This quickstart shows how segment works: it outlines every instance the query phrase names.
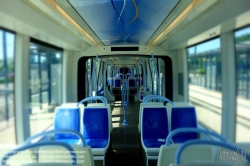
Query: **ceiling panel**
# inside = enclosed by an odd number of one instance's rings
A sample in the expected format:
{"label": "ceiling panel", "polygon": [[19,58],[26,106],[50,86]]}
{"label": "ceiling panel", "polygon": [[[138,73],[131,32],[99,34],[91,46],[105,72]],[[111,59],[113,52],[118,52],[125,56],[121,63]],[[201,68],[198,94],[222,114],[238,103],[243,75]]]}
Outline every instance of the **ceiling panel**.
{"label": "ceiling panel", "polygon": [[105,45],[133,44],[138,45],[144,45],[157,29],[163,21],[170,13],[180,0],[159,0],[155,1],[151,0],[67,0],[75,10],[89,26]]}

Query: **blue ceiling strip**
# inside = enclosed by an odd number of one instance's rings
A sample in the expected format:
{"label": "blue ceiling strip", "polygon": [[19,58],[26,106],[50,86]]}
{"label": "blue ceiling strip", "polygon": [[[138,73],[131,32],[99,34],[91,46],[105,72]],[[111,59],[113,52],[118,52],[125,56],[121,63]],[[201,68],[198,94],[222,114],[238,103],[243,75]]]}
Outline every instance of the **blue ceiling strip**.
{"label": "blue ceiling strip", "polygon": [[124,24],[125,25],[123,20],[120,16],[114,5],[114,1],[112,0],[111,1],[113,8],[120,19],[121,19],[123,26],[124,28]]}
{"label": "blue ceiling strip", "polygon": [[[120,19],[123,25],[124,30],[126,37],[124,38],[124,42],[127,42],[125,41],[128,37],[128,42],[130,42],[130,40],[129,36],[131,33],[131,31],[129,35],[127,33],[125,29],[125,25],[123,20],[121,16],[117,10],[116,9],[114,4],[114,0],[111,0],[112,6],[116,13]],[[119,36],[123,33],[122,32],[120,33],[115,37],[120,40],[121,40]]]}

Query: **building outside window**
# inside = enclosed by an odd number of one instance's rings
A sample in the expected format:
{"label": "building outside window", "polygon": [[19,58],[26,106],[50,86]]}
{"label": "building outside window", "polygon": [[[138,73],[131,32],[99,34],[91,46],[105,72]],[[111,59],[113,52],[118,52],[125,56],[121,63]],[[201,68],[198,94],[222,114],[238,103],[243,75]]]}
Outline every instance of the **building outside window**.
{"label": "building outside window", "polygon": [[216,38],[187,48],[187,52],[189,80],[189,99],[190,103],[196,107],[197,118],[200,124],[209,129],[216,131],[217,133],[221,133],[221,109],[222,105],[221,90],[222,90],[221,83],[221,59],[220,42],[220,38]]}

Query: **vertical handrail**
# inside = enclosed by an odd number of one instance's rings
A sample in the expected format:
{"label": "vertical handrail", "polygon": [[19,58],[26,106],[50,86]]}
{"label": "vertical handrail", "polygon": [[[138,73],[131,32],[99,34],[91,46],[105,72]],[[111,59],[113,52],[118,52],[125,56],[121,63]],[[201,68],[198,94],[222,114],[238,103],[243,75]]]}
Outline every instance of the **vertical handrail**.
{"label": "vertical handrail", "polygon": [[126,119],[126,112],[128,104],[128,100],[129,92],[128,84],[126,79],[123,79],[122,84],[123,82],[122,87],[122,103],[124,110],[124,119],[122,125],[128,125],[128,123]]}
{"label": "vertical handrail", "polygon": [[153,54],[151,54],[154,64],[155,69],[154,72],[156,75],[157,89],[157,90],[156,94],[159,95],[160,93],[159,92],[160,88],[159,90],[160,86],[159,77],[158,69],[156,63],[156,61]]}
{"label": "vertical handrail", "polygon": [[154,86],[153,82],[153,79],[152,72],[150,64],[150,59],[148,59],[148,66],[150,71],[151,81],[151,85],[152,95],[154,95],[154,91],[153,84]]}
{"label": "vertical handrail", "polygon": [[[111,61],[108,59],[106,62],[105,68],[104,69],[103,82],[104,86],[103,84],[104,91],[104,95],[106,91],[106,80],[107,82],[106,77],[107,70],[109,65],[111,65],[111,71],[113,66],[113,65]],[[108,102],[109,100],[109,94],[108,96]],[[107,79],[109,79],[108,76]]]}
{"label": "vertical handrail", "polygon": [[[145,68],[144,59],[141,59],[141,60],[137,62],[138,69],[140,64],[142,66],[143,74],[143,85],[145,90],[146,88],[146,80],[145,82],[146,78],[146,73]],[[139,76],[139,78],[140,78],[140,77]]]}
{"label": "vertical handrail", "polygon": [[89,96],[92,96],[92,88],[93,90],[92,86],[94,79],[95,76],[96,78],[95,74],[96,76],[96,71],[95,71],[97,60],[98,62],[98,53],[96,56],[95,62],[93,64],[92,71],[92,75],[90,83],[90,89]]}
{"label": "vertical handrail", "polygon": [[102,66],[103,66],[102,59],[101,59],[99,67],[97,79],[96,88],[96,93],[98,91],[99,79]]}

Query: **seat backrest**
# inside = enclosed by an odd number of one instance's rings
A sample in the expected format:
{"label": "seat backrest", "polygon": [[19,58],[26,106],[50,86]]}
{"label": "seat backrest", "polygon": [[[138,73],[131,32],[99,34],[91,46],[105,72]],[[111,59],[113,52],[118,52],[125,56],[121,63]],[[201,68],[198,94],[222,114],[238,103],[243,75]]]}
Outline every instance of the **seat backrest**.
{"label": "seat backrest", "polygon": [[[63,129],[67,129],[74,130],[79,132],[80,130],[80,117],[79,108],[75,107],[56,107],[54,115],[54,129],[56,130]],[[68,134],[55,134],[54,137],[55,140],[62,139],[77,139],[78,137],[74,135],[70,134],[66,133]]]}
{"label": "seat backrest", "polygon": [[[176,130],[174,129],[190,127],[197,128],[197,121],[195,107],[191,106],[182,106],[176,107],[178,106],[173,106],[171,112],[171,131]],[[198,139],[198,134],[196,133],[181,133],[177,134],[172,138],[173,142],[178,143],[184,142],[191,139]]]}
{"label": "seat backrest", "polygon": [[[226,161],[232,164],[239,165],[244,165],[246,161],[246,154],[250,152],[250,143],[235,143],[234,146],[236,146],[238,149],[237,151],[231,151],[226,148],[220,147],[221,148],[217,148],[215,159],[215,161],[221,162],[222,161]],[[241,152],[239,149],[242,149]]]}
{"label": "seat backrest", "polygon": [[117,77],[113,78],[113,87],[117,88],[121,87],[121,78],[115,78]]}
{"label": "seat backrest", "polygon": [[109,124],[108,111],[106,107],[84,107],[83,114],[83,127],[82,132],[85,139],[109,139],[109,132],[110,134],[109,128]]}
{"label": "seat backrest", "polygon": [[164,106],[144,106],[142,112],[142,139],[164,139],[167,137],[168,133],[168,127],[167,108]]}
{"label": "seat backrest", "polygon": [[[162,96],[156,95],[149,95],[143,98],[143,102],[140,106],[139,115],[139,123],[138,128],[140,133],[141,131],[142,126],[141,124],[142,118],[141,114],[142,116],[142,111],[144,107],[149,106],[151,106],[147,108],[153,107],[152,108],[156,106],[158,107],[158,106],[163,108],[167,110],[167,106],[166,108],[162,102],[165,101],[169,102],[173,104],[170,100]],[[155,102],[148,102],[151,100],[158,100],[162,101],[161,103]],[[167,124],[169,120],[168,121],[168,117],[166,120]],[[167,118],[168,116],[168,112],[166,116]],[[168,131],[170,130],[168,129],[167,129]]]}
{"label": "seat backrest", "polygon": [[[138,126],[139,134],[141,131],[141,126],[142,114],[142,110],[144,106],[144,103],[142,103],[140,104],[139,117],[139,122]],[[148,102],[147,105],[150,106],[163,106],[163,103],[153,102]]]}
{"label": "seat backrest", "polygon": [[[90,108],[99,108],[99,107],[103,108],[105,107],[103,103],[88,103],[87,106],[82,105],[81,109],[80,107],[80,113],[82,118],[83,116],[83,111],[85,107]],[[110,104],[107,104],[106,107],[108,111],[108,115],[109,129],[111,133],[113,128],[112,126],[112,122],[111,109]],[[81,132],[82,130],[82,125],[81,127]]]}
{"label": "seat backrest", "polygon": [[[234,153],[244,151],[244,150],[238,147],[233,144],[230,144],[226,142],[209,140],[189,140],[181,145],[178,149],[175,157],[175,161],[176,165],[183,165],[181,160],[183,152],[186,152],[183,150],[185,150],[192,145],[210,145],[210,147],[213,146],[219,146],[227,149],[231,151],[229,156],[231,159],[236,157],[237,159],[237,156],[234,156]],[[219,165],[233,165],[233,163],[223,160],[219,161],[213,161],[211,157],[211,161],[210,159],[209,162],[204,162],[207,163],[203,165],[207,165],[210,166]],[[240,163],[240,165],[250,165],[250,155],[247,153],[245,153],[245,159],[244,163]],[[195,163],[189,163],[186,165],[197,165],[197,162],[193,162]],[[238,164],[236,160],[234,164],[239,165]]]}
{"label": "seat backrest", "polygon": [[136,78],[135,77],[131,77],[131,75],[128,79],[128,86],[131,87],[136,87]]}
{"label": "seat backrest", "polygon": [[[203,146],[195,145],[197,146],[188,147],[183,153],[181,159],[181,161],[185,163],[187,162],[201,160],[209,160],[209,162],[212,158],[212,151],[211,147],[207,146]],[[173,144],[169,146],[163,145],[161,146],[159,154],[157,166],[169,166],[170,164],[175,162],[175,156],[178,149],[181,145],[182,144]]]}

